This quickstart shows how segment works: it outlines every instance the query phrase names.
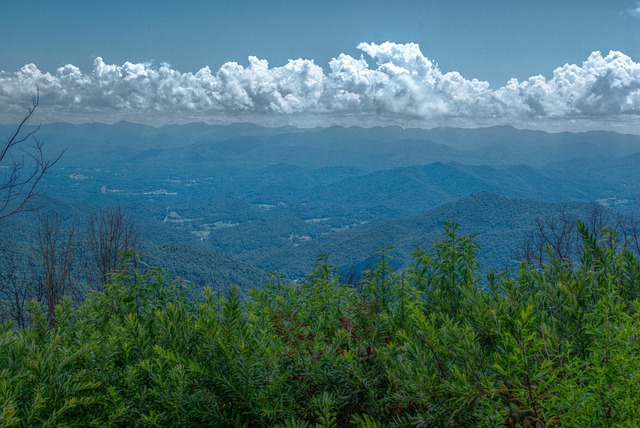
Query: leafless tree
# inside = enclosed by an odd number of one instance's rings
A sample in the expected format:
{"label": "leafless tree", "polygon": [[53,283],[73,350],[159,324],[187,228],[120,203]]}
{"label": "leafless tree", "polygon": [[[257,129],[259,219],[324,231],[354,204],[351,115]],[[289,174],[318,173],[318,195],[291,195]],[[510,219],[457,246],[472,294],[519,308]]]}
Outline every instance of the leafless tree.
{"label": "leafless tree", "polygon": [[[582,239],[577,229],[577,221],[581,219],[567,212],[564,208],[557,216],[536,219],[536,226],[522,244],[519,257],[529,263],[540,266],[547,261],[549,257],[548,252],[570,264],[579,257],[582,251]],[[601,206],[595,204],[593,208],[582,220],[594,236],[605,246],[618,250],[625,248],[640,255],[640,221],[632,216],[620,214],[615,215]]]}
{"label": "leafless tree", "polygon": [[48,311],[48,319],[50,327],[54,326],[56,305],[62,301],[63,297],[72,293],[74,285],[72,271],[74,263],[75,249],[75,226],[63,229],[59,216],[55,214],[40,215],[36,241],[40,257],[39,269],[36,273],[34,269],[34,278],[37,289],[36,294],[44,303]]}
{"label": "leafless tree", "polygon": [[628,216],[620,215],[616,216],[616,229],[618,232],[618,240],[621,246],[638,255],[640,255],[640,220],[632,214]]}
{"label": "leafless tree", "polygon": [[572,215],[562,208],[557,216],[542,218],[537,218],[535,222],[535,228],[529,235],[522,245],[522,258],[529,263],[539,265],[543,263],[547,257],[547,251],[550,251],[557,257],[568,262],[579,252],[580,239],[577,235],[577,230],[576,226],[578,218]]}
{"label": "leafless tree", "polygon": [[21,254],[16,250],[14,245],[5,245],[1,252],[2,262],[2,274],[0,277],[0,321],[13,320],[18,327],[25,327],[28,321],[27,310],[29,301],[36,298],[36,291],[30,278],[28,272],[25,268],[33,263],[33,260],[24,261],[25,254]]}
{"label": "leafless tree", "polygon": [[85,275],[88,281],[96,288],[101,289],[109,280],[112,273],[120,270],[124,267],[125,261],[136,253],[138,247],[139,235],[138,229],[127,215],[126,210],[119,206],[104,209],[94,213],[90,218],[87,229],[86,247],[85,251],[88,263],[85,269]]}
{"label": "leafless tree", "polygon": [[37,187],[43,177],[58,161],[65,151],[61,151],[54,159],[47,159],[43,149],[43,143],[34,135],[40,130],[40,124],[30,131],[27,126],[39,104],[39,89],[31,99],[31,105],[27,107],[27,112],[15,131],[7,139],[5,143],[0,145],[0,186],[0,220],[16,213],[34,209],[27,204],[37,195]]}

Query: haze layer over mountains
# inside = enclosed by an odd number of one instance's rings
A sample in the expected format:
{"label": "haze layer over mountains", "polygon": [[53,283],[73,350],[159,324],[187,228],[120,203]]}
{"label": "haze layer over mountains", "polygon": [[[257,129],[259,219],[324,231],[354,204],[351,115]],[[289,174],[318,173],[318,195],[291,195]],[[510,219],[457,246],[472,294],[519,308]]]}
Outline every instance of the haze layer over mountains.
{"label": "haze layer over mountains", "polygon": [[[519,247],[539,219],[550,218],[564,212],[581,219],[598,206],[610,215],[639,213],[640,179],[640,137],[609,132],[555,133],[521,130],[506,126],[475,129],[440,128],[428,129],[405,129],[398,127],[269,128],[248,124],[216,126],[199,123],[154,127],[122,122],[113,125],[56,123],[42,126],[38,134],[52,154],[66,148],[63,158],[43,183],[47,209],[58,210],[69,220],[86,217],[96,207],[122,205],[141,227],[144,240],[143,254],[149,262],[166,267],[191,266],[177,273],[199,286],[216,281],[225,288],[232,283],[257,287],[266,276],[262,272],[278,271],[296,279],[308,273],[320,253],[330,253],[330,262],[346,268],[364,266],[377,249],[394,246],[390,253],[398,267],[407,263],[415,245],[427,245],[439,236],[443,222],[454,219],[462,224],[464,232],[477,233],[483,269],[510,269],[517,265]],[[16,242],[29,243],[28,217],[12,218],[13,228],[2,238]],[[0,134],[9,134],[11,126],[1,126]],[[216,267],[230,275],[216,275]]]}

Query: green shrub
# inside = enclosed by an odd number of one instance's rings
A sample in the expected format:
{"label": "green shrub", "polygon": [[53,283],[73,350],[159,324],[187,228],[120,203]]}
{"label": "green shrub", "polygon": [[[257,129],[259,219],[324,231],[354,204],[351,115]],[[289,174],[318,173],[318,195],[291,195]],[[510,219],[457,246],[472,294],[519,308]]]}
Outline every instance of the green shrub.
{"label": "green shrub", "polygon": [[579,264],[554,258],[540,269],[524,265],[516,277],[491,274],[485,281],[478,278],[473,237],[459,236],[455,224],[446,224],[444,238],[427,251],[417,249],[413,265],[403,272],[393,272],[383,249],[379,262],[357,286],[344,285],[323,255],[306,281],[292,285],[278,278],[243,299],[235,288],[221,296],[207,288],[199,298],[189,298],[182,287],[159,271],[120,273],[100,292],[93,293],[76,309],[67,298],[56,310],[55,326],[50,328],[42,308],[34,304],[30,308],[31,327],[20,329],[9,323],[0,326],[0,426],[165,426],[397,427],[420,426],[633,426],[640,418],[640,302],[640,264],[636,255],[598,241],[581,225],[585,251]]}

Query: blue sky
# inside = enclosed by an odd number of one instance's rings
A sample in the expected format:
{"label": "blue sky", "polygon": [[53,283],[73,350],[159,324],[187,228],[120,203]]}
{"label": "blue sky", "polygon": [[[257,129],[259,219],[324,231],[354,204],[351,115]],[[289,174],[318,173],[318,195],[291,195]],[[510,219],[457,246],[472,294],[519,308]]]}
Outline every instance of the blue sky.
{"label": "blue sky", "polygon": [[[622,67],[626,73],[634,76],[636,61],[640,60],[640,19],[637,1],[568,1],[478,1],[309,1],[55,1],[1,1],[0,100],[6,105],[0,109],[0,122],[10,121],[25,96],[37,84],[51,109],[43,108],[46,120],[113,121],[124,115],[143,122],[150,109],[161,122],[200,120],[224,122],[244,120],[275,124],[330,124],[347,115],[354,124],[370,124],[379,114],[391,123],[424,126],[443,124],[476,125],[500,123],[499,117],[508,116],[506,122],[528,127],[563,126],[635,127],[640,106],[633,80],[617,99],[600,100],[598,105],[575,104],[560,106],[566,100],[548,99],[548,91],[558,92],[558,84],[551,85],[555,68],[574,63],[585,70],[583,77]],[[295,59],[311,60],[324,73],[301,87],[280,87],[283,80],[309,78],[304,64],[277,71]],[[357,82],[343,76],[347,69],[361,77],[361,68],[334,63],[341,75],[329,63],[341,55],[366,61],[368,69],[379,74]],[[138,65],[135,81],[149,80],[141,88],[104,81],[106,75],[133,73],[122,68],[126,63]],[[415,70],[405,64],[405,74],[385,66],[410,58],[427,59],[435,70]],[[243,77],[230,86],[220,80],[220,69],[231,61],[239,64]],[[265,81],[264,64],[250,68],[249,55],[268,62],[268,82],[277,89],[255,88]],[[548,80],[502,91],[513,77],[523,84],[539,74]],[[457,71],[467,82],[486,82],[486,88],[471,84],[450,89],[457,77],[450,74]],[[588,71],[583,65],[596,50],[602,53]],[[206,66],[213,77],[190,78]],[[171,85],[171,96],[148,94]],[[108,73],[97,83],[98,61]],[[406,92],[412,95],[404,104],[395,101]],[[27,63],[36,65],[27,74],[19,72]],[[610,51],[621,52],[626,58],[608,57]],[[197,91],[184,86],[196,79]],[[321,97],[323,102],[309,102],[308,97]],[[385,42],[393,42],[395,47],[379,48]],[[419,51],[407,47],[410,42],[419,45]],[[521,114],[510,115],[509,109],[519,109]],[[60,71],[69,64],[78,68]],[[163,74],[158,71],[163,63],[167,68]],[[173,102],[182,102],[172,113]],[[174,85],[177,72],[182,83]],[[368,84],[367,94],[358,93]],[[561,125],[568,115],[572,122]],[[108,93],[94,89],[109,87]],[[126,91],[114,99],[115,91]],[[594,95],[585,92],[585,101]],[[612,89],[621,82],[611,81]]]}

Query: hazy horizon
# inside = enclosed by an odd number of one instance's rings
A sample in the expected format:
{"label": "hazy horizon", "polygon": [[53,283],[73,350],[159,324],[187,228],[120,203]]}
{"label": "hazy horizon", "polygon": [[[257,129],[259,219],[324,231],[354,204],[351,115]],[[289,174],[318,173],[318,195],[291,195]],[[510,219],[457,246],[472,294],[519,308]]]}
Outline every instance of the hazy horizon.
{"label": "hazy horizon", "polygon": [[427,128],[444,126],[473,128],[500,125],[549,131],[607,130],[640,134],[640,65],[637,46],[640,41],[640,2],[625,0],[605,2],[592,1],[536,2],[491,0],[486,2],[396,1],[312,1],[264,3],[251,1],[187,2],[183,3],[136,1],[111,5],[73,0],[60,4],[29,0],[19,3],[4,3],[0,8],[8,22],[0,31],[3,40],[10,40],[0,61],[0,124],[17,122],[37,87],[42,97],[37,119],[43,122],[112,123],[122,120],[151,125],[176,124],[202,121],[213,125],[246,122],[267,126],[392,126]]}

